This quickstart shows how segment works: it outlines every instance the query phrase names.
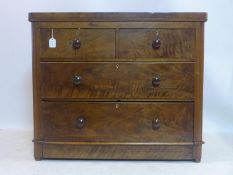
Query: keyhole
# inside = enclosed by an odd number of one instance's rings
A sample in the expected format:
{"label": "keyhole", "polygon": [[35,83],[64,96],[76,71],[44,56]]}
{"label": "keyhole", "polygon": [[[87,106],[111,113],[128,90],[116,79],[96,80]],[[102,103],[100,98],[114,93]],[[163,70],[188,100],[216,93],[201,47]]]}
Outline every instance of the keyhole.
{"label": "keyhole", "polygon": [[116,64],[115,68],[116,66],[116,71],[119,67],[119,64]]}
{"label": "keyhole", "polygon": [[119,108],[119,104],[116,104],[115,107],[117,110]]}

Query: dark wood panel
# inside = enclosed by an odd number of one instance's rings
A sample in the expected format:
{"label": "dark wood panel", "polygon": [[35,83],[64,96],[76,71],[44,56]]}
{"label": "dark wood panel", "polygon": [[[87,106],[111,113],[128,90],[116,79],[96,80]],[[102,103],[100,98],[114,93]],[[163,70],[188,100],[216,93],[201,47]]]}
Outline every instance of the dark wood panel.
{"label": "dark wood panel", "polygon": [[[193,141],[193,103],[138,103],[134,102],[130,103],[114,103],[88,102],[84,103],[58,102],[42,102],[43,135],[45,140],[56,141],[62,140],[65,141],[102,141],[109,142],[113,141],[120,142],[172,142]],[[80,119],[82,119],[83,123],[80,123]]]}
{"label": "dark wood panel", "polygon": [[[193,98],[194,96],[193,92],[194,90],[194,63],[163,63],[159,64],[153,63],[41,63],[42,73],[41,88],[42,98],[77,98],[96,99],[100,98],[113,99],[128,99],[132,98],[147,99],[155,99],[160,98],[169,99],[173,99],[180,98],[178,99]],[[73,85],[72,79],[75,75],[82,76],[81,84],[77,85]],[[152,80],[156,75],[160,75],[160,84],[155,87],[152,84]]]}
{"label": "dark wood panel", "polygon": [[[204,25],[203,23],[199,23],[199,27],[197,29],[197,33],[196,40],[198,41],[197,44],[197,62],[195,65],[195,90],[194,92],[195,96],[195,108],[194,115],[195,113],[194,124],[194,140],[197,141],[201,141],[202,139],[202,120],[203,101],[203,82],[204,74],[203,76],[204,68]],[[194,147],[194,157],[197,162],[200,162],[201,158],[202,146],[200,145]]]}
{"label": "dark wood panel", "polygon": [[[156,61],[157,58],[168,58],[186,59],[187,61],[191,61],[195,60],[195,29],[163,29],[155,28],[153,29],[119,29],[119,59],[137,60],[152,59],[152,58]],[[160,39],[161,46],[156,49],[152,47],[152,43],[157,39]]]}
{"label": "dark wood panel", "polygon": [[86,145],[61,145],[45,144],[43,147],[43,158],[47,158],[80,159],[135,159],[158,160],[192,160],[192,146],[140,146],[136,145],[132,146],[120,146]]}
{"label": "dark wood panel", "polygon": [[151,13],[139,12],[135,13],[123,12],[112,12],[108,13],[104,12],[92,13],[88,13],[82,12],[84,13],[29,13],[29,19],[31,22],[40,21],[57,21],[61,22],[68,21],[206,21],[207,17],[207,13]]}
{"label": "dark wood panel", "polygon": [[111,29],[132,29],[130,28],[137,29],[147,29],[145,28],[152,29],[156,29],[154,28],[161,29],[193,29],[197,27],[199,23],[195,22],[195,23],[187,21],[187,22],[139,22],[135,21],[129,22],[131,21],[123,22],[125,21],[108,22],[90,21],[92,22],[85,21],[79,22],[75,21],[73,22],[39,22],[33,23],[39,28],[44,28],[65,29],[63,28],[71,29],[75,29],[79,28],[84,29]]}
{"label": "dark wood panel", "polygon": [[[41,29],[41,58],[73,58],[77,60],[92,60],[96,58],[102,58],[103,60],[109,58],[115,58],[115,29],[82,29],[78,30],[78,26],[77,29],[53,29],[54,37],[57,42],[56,48],[49,48],[48,42],[51,37],[52,33],[52,28],[46,29]],[[74,39],[80,39],[81,43],[81,47],[78,49],[74,49],[72,45]]]}
{"label": "dark wood panel", "polygon": [[[31,26],[32,32],[32,64],[33,90],[33,118],[34,134],[34,138],[37,139],[42,139],[41,116],[41,100],[40,81],[40,66],[39,59],[40,61],[39,52],[39,45],[40,41],[39,34],[39,30],[33,22]],[[42,145],[40,144],[34,144],[34,156],[36,160],[37,160],[41,159],[42,155]]]}

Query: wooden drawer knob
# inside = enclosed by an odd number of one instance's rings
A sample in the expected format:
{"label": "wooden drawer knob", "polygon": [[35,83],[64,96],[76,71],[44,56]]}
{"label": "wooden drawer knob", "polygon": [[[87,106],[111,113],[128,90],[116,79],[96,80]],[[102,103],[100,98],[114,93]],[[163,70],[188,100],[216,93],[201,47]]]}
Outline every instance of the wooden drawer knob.
{"label": "wooden drawer knob", "polygon": [[161,40],[158,38],[152,41],[152,48],[155,49],[159,49],[161,45]]}
{"label": "wooden drawer knob", "polygon": [[160,128],[160,120],[158,118],[154,118],[152,122],[152,128],[156,130]]}
{"label": "wooden drawer knob", "polygon": [[82,80],[82,77],[78,75],[74,75],[76,76],[73,76],[72,80],[74,85],[76,85],[76,86],[81,84]]}
{"label": "wooden drawer knob", "polygon": [[75,41],[74,39],[72,45],[73,49],[79,49],[81,46],[81,41],[79,39],[75,39]]}
{"label": "wooden drawer knob", "polygon": [[152,79],[152,84],[155,88],[156,87],[160,85],[160,75],[156,74],[158,75],[155,75]]}
{"label": "wooden drawer knob", "polygon": [[79,117],[77,120],[76,127],[80,129],[84,127],[85,121],[86,120],[82,117]]}

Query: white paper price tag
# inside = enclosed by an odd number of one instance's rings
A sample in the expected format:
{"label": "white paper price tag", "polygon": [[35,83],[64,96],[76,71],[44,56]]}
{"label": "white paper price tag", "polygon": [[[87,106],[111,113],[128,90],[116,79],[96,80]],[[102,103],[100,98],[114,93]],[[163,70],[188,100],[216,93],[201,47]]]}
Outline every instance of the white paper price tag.
{"label": "white paper price tag", "polygon": [[49,39],[49,48],[56,48],[56,39],[52,37],[52,38]]}
{"label": "white paper price tag", "polygon": [[51,38],[49,40],[49,48],[56,48],[56,40],[53,35],[53,28],[51,31]]}

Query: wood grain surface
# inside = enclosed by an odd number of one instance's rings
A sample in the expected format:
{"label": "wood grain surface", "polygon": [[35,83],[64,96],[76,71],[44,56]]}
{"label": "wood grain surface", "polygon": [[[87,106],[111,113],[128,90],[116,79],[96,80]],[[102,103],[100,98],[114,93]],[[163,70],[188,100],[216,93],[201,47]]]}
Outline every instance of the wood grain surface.
{"label": "wood grain surface", "polygon": [[[158,98],[175,99],[181,98],[183,99],[187,98],[192,99],[194,96],[194,63],[160,63],[162,64],[156,63],[41,63],[41,74],[42,78],[41,83],[41,90],[42,98],[79,98],[94,99],[98,98],[105,99],[127,99],[131,98],[136,99],[138,98],[143,99],[154,99]],[[81,84],[77,86],[72,84],[72,76],[78,75],[82,77]],[[152,84],[152,78],[159,73],[161,81],[159,86],[155,87]]]}
{"label": "wood grain surface", "polygon": [[[193,140],[193,112],[194,106],[192,102],[188,103],[145,103],[143,102],[139,103],[135,102],[127,103],[115,103],[87,102],[42,102],[42,108],[43,132],[44,140],[49,141],[57,141],[61,140],[66,141],[88,142],[92,141],[101,142],[140,142],[185,142]],[[157,129],[152,128],[152,123],[154,119],[159,119],[160,123],[160,127]],[[81,129],[77,126],[79,118],[84,118],[85,122],[83,127]]]}
{"label": "wood grain surface", "polygon": [[131,146],[113,146],[79,145],[61,145],[45,144],[43,146],[44,150],[43,154],[44,158],[75,159],[114,159],[143,160],[193,160],[192,153],[192,146],[136,146],[138,145]]}
{"label": "wood grain surface", "polygon": [[[186,58],[187,61],[195,61],[195,30],[191,29],[165,29],[155,28],[153,29],[119,29],[119,59],[138,60],[148,59],[152,59],[156,60],[158,58],[177,58],[177,60],[181,59]],[[152,48],[152,41],[158,38],[161,40],[161,44],[160,48],[156,49]]]}
{"label": "wood grain surface", "polygon": [[[78,26],[77,29],[53,29],[53,35],[57,42],[56,48],[49,48],[48,42],[51,37],[52,29],[41,29],[41,58],[74,58],[77,60],[92,60],[96,58],[100,58],[104,59],[115,58],[115,30],[111,29],[82,29],[78,30]],[[72,46],[73,40],[80,39],[81,43],[80,49],[74,49]]]}
{"label": "wood grain surface", "polygon": [[54,13],[50,13],[46,12],[48,13],[29,13],[29,20],[32,22],[38,22],[45,21],[50,22],[57,21],[55,22],[74,21],[109,21],[107,22],[116,21],[166,21],[175,22],[173,21],[186,22],[184,21],[202,22],[207,20],[207,13],[202,12],[202,13],[198,12],[180,13],[181,12],[171,13],[157,13],[135,12],[107,12],[109,13],[103,12],[97,12],[89,13],[91,12],[73,13],[57,13],[59,12]]}

